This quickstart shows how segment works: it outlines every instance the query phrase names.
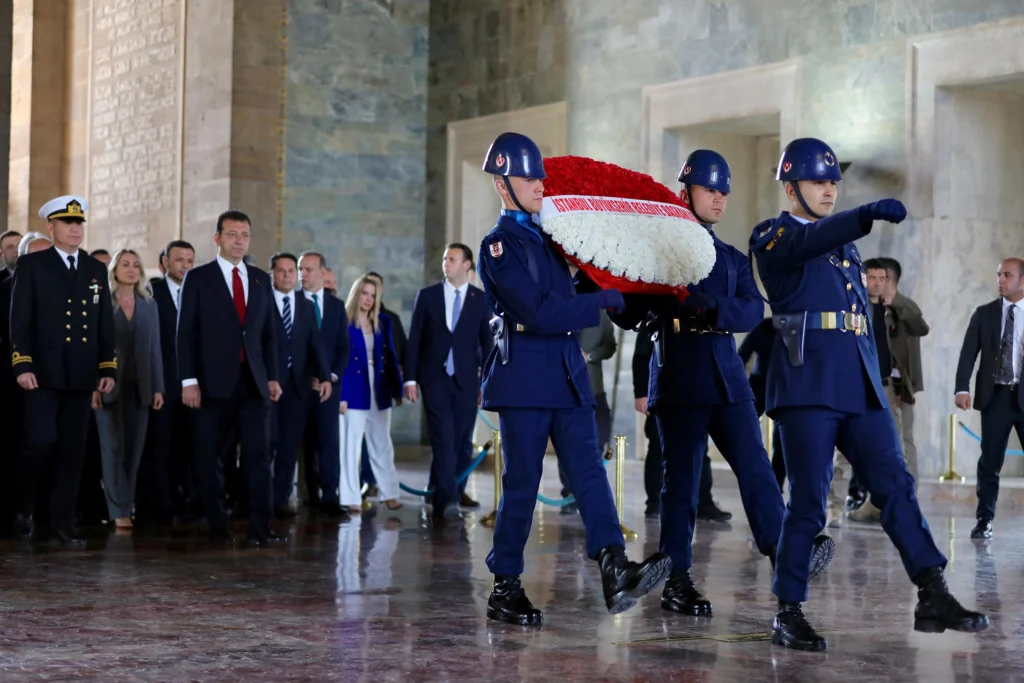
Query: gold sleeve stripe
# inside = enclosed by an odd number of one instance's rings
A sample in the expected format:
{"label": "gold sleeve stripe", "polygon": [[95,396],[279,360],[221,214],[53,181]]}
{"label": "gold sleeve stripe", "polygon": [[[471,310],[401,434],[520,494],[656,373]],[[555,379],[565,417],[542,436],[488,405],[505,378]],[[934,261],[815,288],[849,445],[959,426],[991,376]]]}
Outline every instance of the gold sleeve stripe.
{"label": "gold sleeve stripe", "polygon": [[117,360],[109,362],[103,362],[98,365],[99,369],[117,369]]}
{"label": "gold sleeve stripe", "polygon": [[15,351],[12,355],[12,365],[16,365],[22,363],[28,363],[33,362],[32,357],[27,355],[23,355]]}

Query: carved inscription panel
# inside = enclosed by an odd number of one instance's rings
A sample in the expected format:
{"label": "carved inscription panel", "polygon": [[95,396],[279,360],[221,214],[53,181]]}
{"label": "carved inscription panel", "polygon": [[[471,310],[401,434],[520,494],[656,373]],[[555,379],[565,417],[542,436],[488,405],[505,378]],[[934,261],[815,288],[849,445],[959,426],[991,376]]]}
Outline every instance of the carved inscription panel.
{"label": "carved inscription panel", "polygon": [[106,248],[112,252],[125,247],[138,250],[146,266],[155,265],[159,251],[179,234],[179,215],[181,132],[180,128],[182,35],[182,0],[93,0],[92,52],[89,166],[89,248]]}

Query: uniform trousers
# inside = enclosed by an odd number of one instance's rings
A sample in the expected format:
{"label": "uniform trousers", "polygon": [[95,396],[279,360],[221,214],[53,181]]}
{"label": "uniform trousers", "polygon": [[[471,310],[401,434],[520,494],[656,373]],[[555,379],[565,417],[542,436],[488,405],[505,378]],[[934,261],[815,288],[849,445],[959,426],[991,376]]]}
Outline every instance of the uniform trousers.
{"label": "uniform trousers", "polygon": [[689,569],[692,562],[692,540],[698,506],[700,478],[709,434],[737,477],[743,506],[758,549],[766,556],[777,545],[782,524],[783,500],[762,441],[760,427],[752,400],[713,406],[692,405],[679,408],[657,405],[655,412],[665,463],[665,478],[661,501],[661,551],[672,559],[674,569],[681,570]]}
{"label": "uniform trousers", "polygon": [[[378,483],[381,500],[398,499],[400,492],[395,464],[395,452],[390,432],[391,422],[391,408],[380,410],[377,406],[372,380],[370,386],[370,410],[348,409],[345,414],[339,415],[340,442],[339,469],[339,490],[341,507],[361,505],[360,478],[359,474],[362,442],[365,435],[370,463]],[[369,364],[369,377],[375,377],[373,365]]]}
{"label": "uniform trousers", "polygon": [[501,499],[498,505],[493,547],[487,558],[487,565],[492,574],[500,576],[518,576],[524,571],[524,549],[530,533],[548,439],[552,441],[559,461],[568,476],[585,527],[587,552],[590,558],[595,559],[604,547],[625,545],[614,501],[601,456],[594,411],[590,405],[559,409],[506,408],[498,409],[503,444],[504,464]]}
{"label": "uniform trousers", "polygon": [[928,567],[945,566],[946,560],[935,544],[914,492],[914,480],[904,463],[895,424],[889,411],[882,408],[870,408],[862,413],[847,413],[819,407],[788,407],[777,409],[774,418],[779,424],[790,487],[790,498],[786,508],[778,551],[773,591],[781,601],[802,602],[807,599],[807,585],[814,539],[825,525],[826,502],[833,473],[833,454],[837,446],[850,462],[857,477],[868,490],[874,502],[881,510],[881,524],[899,552],[907,574],[912,578]]}
{"label": "uniform trousers", "polygon": [[37,498],[45,486],[49,491],[50,523],[53,530],[68,533],[72,530],[80,477],[91,410],[92,391],[68,391],[39,388],[24,392],[24,443],[19,465],[19,497],[18,512],[26,517],[33,514]]}

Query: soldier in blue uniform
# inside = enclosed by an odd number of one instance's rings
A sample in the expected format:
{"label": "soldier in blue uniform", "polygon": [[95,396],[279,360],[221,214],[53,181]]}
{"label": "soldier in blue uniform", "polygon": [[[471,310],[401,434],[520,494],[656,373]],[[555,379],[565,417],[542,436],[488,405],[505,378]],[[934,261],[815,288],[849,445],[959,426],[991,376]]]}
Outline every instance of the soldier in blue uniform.
{"label": "soldier in blue uniform", "polygon": [[541,210],[545,174],[540,150],[528,137],[505,132],[492,143],[482,169],[491,175],[504,206],[496,225],[481,242],[479,275],[494,316],[491,323],[496,343],[483,368],[483,408],[499,412],[505,458],[502,498],[498,506],[493,548],[486,562],[495,579],[486,614],[489,618],[513,624],[539,625],[543,615],[529,601],[519,579],[524,567],[524,548],[530,532],[547,441],[551,439],[574,492],[585,527],[588,556],[599,563],[606,605],[610,613],[619,613],[635,605],[637,599],[656,587],[670,571],[670,560],[659,553],[638,564],[627,559],[618,517],[600,454],[592,393],[585,361],[574,331],[598,325],[600,309],[623,310],[622,295],[613,289],[578,295],[567,265],[531,216]]}
{"label": "soldier in blue uniform", "polygon": [[788,144],[778,165],[777,180],[783,181],[792,209],[755,227],[749,242],[774,313],[773,323],[778,332],[769,363],[766,411],[779,425],[791,493],[778,552],[774,591],[779,604],[773,625],[773,642],[796,649],[825,650],[827,642],[810,627],[800,607],[807,597],[807,559],[812,551],[812,540],[826,522],[826,499],[833,472],[832,455],[837,445],[882,511],[882,526],[899,551],[907,573],[919,588],[914,629],[927,632],[977,631],[988,627],[988,617],[964,609],[949,592],[943,577],[946,560],[934,542],[915,495],[913,477],[908,473],[878,373],[877,354],[870,328],[869,303],[861,257],[853,242],[870,232],[875,219],[899,224],[907,215],[899,200],[886,199],[832,215],[841,174],[836,156],[827,143],[804,137]]}
{"label": "soldier in blue uniform", "polygon": [[[696,150],[687,158],[677,179],[684,184],[680,192],[713,239],[717,260],[708,278],[690,287],[685,302],[671,296],[626,295],[627,311],[612,320],[628,330],[652,316],[656,348],[650,363],[648,408],[655,416],[664,454],[665,474],[661,500],[661,550],[672,559],[673,569],[660,601],[663,609],[691,615],[712,615],[712,603],[695,587],[690,574],[692,541],[698,502],[699,484],[709,433],[737,476],[743,505],[758,549],[774,562],[785,506],[764,447],[753,396],[732,334],[751,331],[763,318],[764,304],[746,256],[714,235],[713,225],[722,220],[731,188],[731,171],[723,156],[711,150]],[[810,573],[823,572],[834,555],[835,542],[825,535],[816,540]]]}

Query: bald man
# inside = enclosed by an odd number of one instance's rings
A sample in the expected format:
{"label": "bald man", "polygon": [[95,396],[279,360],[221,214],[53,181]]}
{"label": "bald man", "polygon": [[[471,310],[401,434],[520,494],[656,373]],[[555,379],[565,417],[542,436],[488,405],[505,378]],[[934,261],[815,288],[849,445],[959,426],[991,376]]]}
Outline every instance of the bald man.
{"label": "bald man", "polygon": [[971,409],[970,376],[980,351],[981,359],[975,380],[974,409],[981,412],[982,446],[977,468],[977,524],[970,534],[973,539],[989,539],[993,533],[992,528],[999,488],[999,474],[1003,464],[1011,430],[1015,429],[1020,440],[1024,443],[1024,395],[1020,388],[1024,358],[1024,259],[1012,257],[1002,261],[997,270],[997,287],[1000,298],[977,308],[970,321],[961,350],[956,374],[955,403],[958,409]]}

